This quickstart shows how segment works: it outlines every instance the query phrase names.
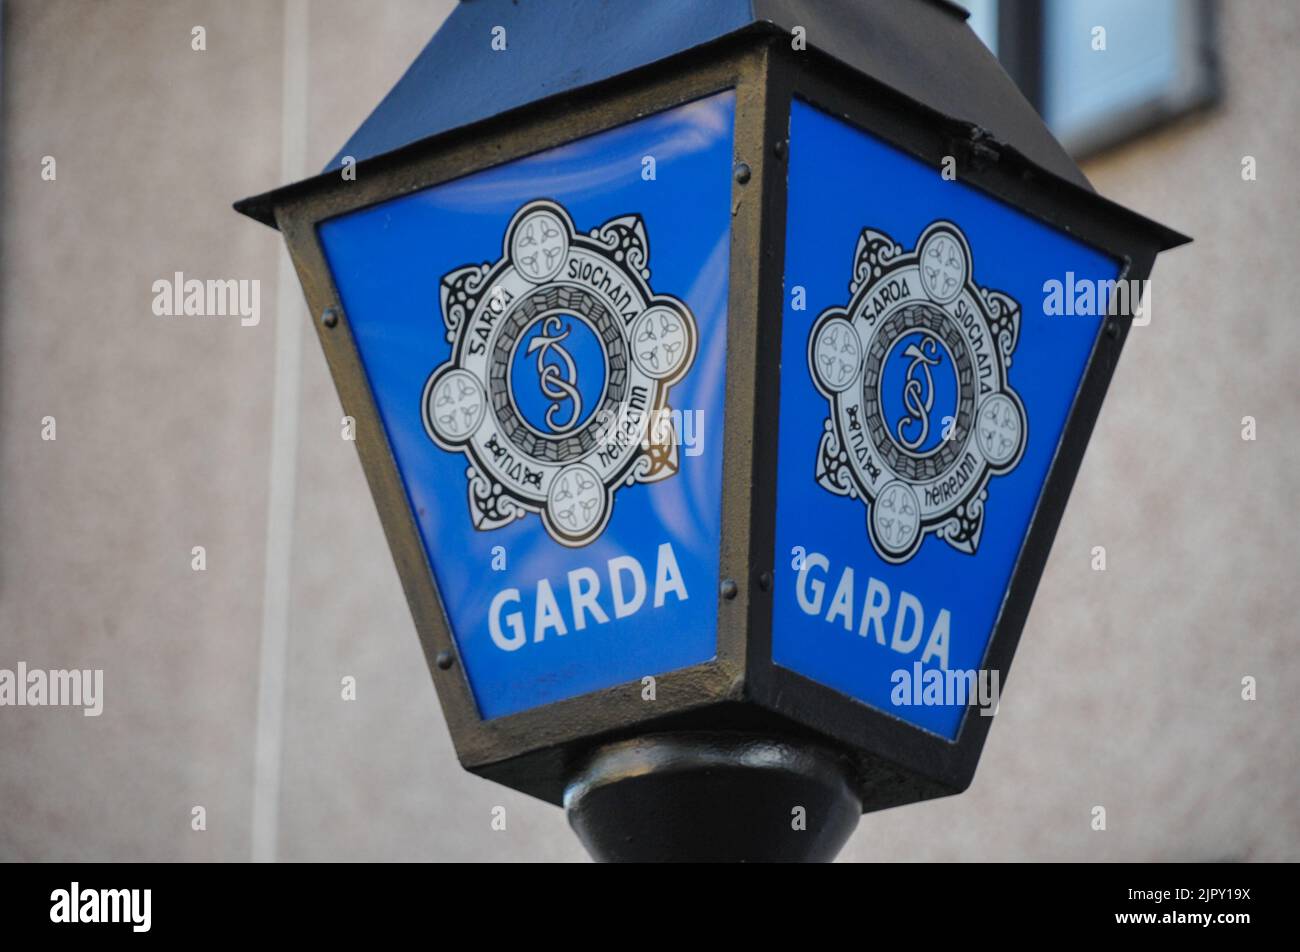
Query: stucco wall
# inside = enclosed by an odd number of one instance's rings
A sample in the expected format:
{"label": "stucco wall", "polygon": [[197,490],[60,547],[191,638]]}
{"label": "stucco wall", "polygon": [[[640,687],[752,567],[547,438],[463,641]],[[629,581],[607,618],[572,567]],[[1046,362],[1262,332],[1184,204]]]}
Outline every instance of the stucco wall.
{"label": "stucco wall", "polygon": [[[230,212],[229,201],[319,168],[392,83],[452,6],[448,0],[296,1],[7,0],[3,33],[3,146],[0,265],[0,666],[104,668],[105,710],[97,719],[68,708],[0,708],[0,859],[582,859],[558,809],[469,776],[457,765],[353,446],[339,437],[341,410],[276,234]],[[973,787],[963,796],[866,816],[844,859],[1300,859],[1300,659],[1297,655],[1300,332],[1291,309],[1300,292],[1295,256],[1300,187],[1290,168],[1300,96],[1300,9],[1271,0],[1222,6],[1221,41],[1227,96],[1217,111],[1148,137],[1088,165],[1099,191],[1197,238],[1157,264],[1152,323],[1131,336],[1051,557]],[[154,316],[152,283],[174,274],[261,280],[261,323]],[[1259,700],[1240,699],[1242,676],[1258,677]],[[1241,180],[1241,156],[1257,157],[1258,181]],[[1107,807],[1108,831],[1090,829],[1092,806]],[[1107,547],[1108,571],[1090,569],[1094,545]],[[357,700],[340,700],[342,677],[357,678]],[[192,26],[205,26],[207,51],[191,50]],[[1245,415],[1258,420],[1257,441],[1239,437]],[[206,807],[207,830],[190,829],[193,806]],[[507,807],[507,830],[489,827],[495,805]],[[191,570],[194,545],[206,547],[207,571]],[[41,179],[43,156],[56,157],[57,179]],[[57,419],[57,440],[42,440],[43,417]]]}

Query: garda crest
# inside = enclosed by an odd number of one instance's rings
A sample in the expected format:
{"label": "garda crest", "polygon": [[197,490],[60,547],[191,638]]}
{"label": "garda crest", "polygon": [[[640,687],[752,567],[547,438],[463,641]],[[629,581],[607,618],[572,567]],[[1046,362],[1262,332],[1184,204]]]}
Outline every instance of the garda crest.
{"label": "garda crest", "polygon": [[459,268],[442,277],[440,300],[452,356],[429,376],[421,401],[426,432],[439,447],[466,455],[470,514],[476,529],[493,529],[537,512],[549,536],[567,546],[584,546],[598,537],[609,522],[616,488],[673,476],[678,467],[678,442],[667,402],[670,387],[689,371],[697,353],[695,317],[681,300],[651,291],[648,238],[640,215],[618,217],[585,234],[578,233],[568,212],[558,203],[538,199],[518,209],[504,232],[503,257],[494,263]]}
{"label": "garda crest", "polygon": [[989,479],[1016,468],[1026,445],[1027,421],[1023,405],[1007,378],[1019,333],[1020,307],[1004,293],[975,286],[970,248],[960,228],[944,220],[929,225],[910,253],[883,233],[866,228],[857,242],[848,308],[831,307],[818,316],[809,337],[808,362],[813,382],[832,407],[819,448],[816,479],[829,492],[862,499],[867,506],[868,535],[875,550],[886,562],[903,563],[914,555],[931,532],[959,551],[974,555],[980,542]]}

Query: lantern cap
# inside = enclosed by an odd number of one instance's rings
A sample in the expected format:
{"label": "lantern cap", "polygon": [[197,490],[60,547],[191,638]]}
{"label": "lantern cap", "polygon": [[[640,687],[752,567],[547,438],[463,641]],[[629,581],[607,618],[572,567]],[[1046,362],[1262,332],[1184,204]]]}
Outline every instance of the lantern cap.
{"label": "lantern cap", "polygon": [[[335,169],[346,154],[360,161],[546,98],[597,83],[745,30],[774,28],[786,33],[803,26],[808,45],[947,115],[972,122],[1015,146],[1048,170],[1083,185],[1083,178],[989,51],[966,24],[967,12],[956,4],[914,0],[675,0],[630,4],[593,0],[568,0],[562,5],[510,0],[465,0],[455,9],[400,80],[327,166]],[[493,29],[502,28],[505,51],[492,49]]]}
{"label": "lantern cap", "polygon": [[[336,174],[346,156],[360,163],[533,104],[602,82],[741,33],[791,34],[802,26],[808,47],[908,97],[980,142],[988,142],[1069,185],[1092,192],[1088,181],[967,22],[967,10],[947,0],[667,0],[649,4],[617,4],[604,0],[570,0],[562,5],[506,0],[462,0],[393,88],[327,165],[324,174]],[[274,206],[309,189],[321,176],[236,202],[235,210],[275,227]],[[1187,239],[1163,228],[1156,243],[1169,248]],[[500,28],[505,50],[493,49],[494,30]]]}

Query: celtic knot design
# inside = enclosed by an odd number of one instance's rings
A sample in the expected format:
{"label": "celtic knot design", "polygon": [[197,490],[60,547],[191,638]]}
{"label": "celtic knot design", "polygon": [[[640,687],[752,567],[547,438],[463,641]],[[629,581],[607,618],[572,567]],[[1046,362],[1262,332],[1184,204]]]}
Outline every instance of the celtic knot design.
{"label": "celtic knot design", "polygon": [[479,303],[478,295],[483,287],[488,271],[488,266],[466,266],[451,272],[443,278],[440,287],[441,311],[448,331],[455,332]]}
{"label": "celtic knot design", "polygon": [[1010,297],[1000,291],[987,291],[982,295],[989,308],[989,325],[1007,364],[1010,365],[1011,359],[1018,341],[1021,315],[1019,305]]}
{"label": "celtic knot design", "polygon": [[611,252],[613,259],[646,280],[650,278],[648,266],[650,251],[643,220],[637,214],[614,219],[593,231],[593,236]]}
{"label": "celtic knot design", "polygon": [[849,286],[850,295],[855,295],[867,283],[880,276],[885,268],[889,267],[892,261],[904,252],[904,249],[889,236],[871,229],[864,229],[859,238],[854,257],[853,277]]}

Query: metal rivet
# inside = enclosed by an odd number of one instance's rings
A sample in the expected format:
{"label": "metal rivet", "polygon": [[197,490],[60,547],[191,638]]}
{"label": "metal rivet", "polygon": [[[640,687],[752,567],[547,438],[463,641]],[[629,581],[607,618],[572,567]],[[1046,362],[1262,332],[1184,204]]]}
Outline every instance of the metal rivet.
{"label": "metal rivet", "polygon": [[786,140],[778,140],[774,145],[774,153],[779,158],[784,158],[787,150],[787,145]]}
{"label": "metal rivet", "polygon": [[435,662],[437,667],[441,670],[449,670],[454,663],[454,659],[451,653],[447,651],[438,652]]}
{"label": "metal rivet", "polygon": [[720,589],[722,597],[729,600],[734,599],[738,592],[738,587],[736,582],[731,579],[725,579],[721,584]]}
{"label": "metal rivet", "polygon": [[321,318],[322,324],[328,328],[333,328],[337,326],[339,319],[338,311],[332,307],[328,307],[323,312]]}
{"label": "metal rivet", "polygon": [[736,166],[734,176],[736,182],[742,185],[746,184],[750,181],[752,174],[750,167],[745,163],[740,163]]}
{"label": "metal rivet", "polygon": [[763,572],[760,576],[759,583],[762,591],[769,591],[772,585],[772,574],[769,572]]}
{"label": "metal rivet", "polygon": [[1118,338],[1120,333],[1120,326],[1118,321],[1112,319],[1107,325],[1106,332],[1109,338],[1113,340]]}

